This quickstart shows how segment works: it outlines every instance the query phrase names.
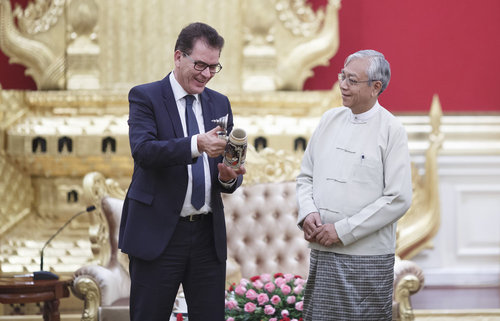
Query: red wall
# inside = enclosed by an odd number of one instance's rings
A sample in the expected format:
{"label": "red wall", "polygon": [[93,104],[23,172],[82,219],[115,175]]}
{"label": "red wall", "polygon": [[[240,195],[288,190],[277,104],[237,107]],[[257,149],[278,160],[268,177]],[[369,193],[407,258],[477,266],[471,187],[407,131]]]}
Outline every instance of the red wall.
{"label": "red wall", "polygon": [[[379,98],[382,105],[395,112],[428,112],[433,94],[438,93],[444,112],[500,112],[500,103],[496,97],[500,91],[500,0],[420,0],[416,1],[402,0],[342,0],[339,13],[340,29],[340,46],[338,52],[331,60],[329,66],[322,66],[314,69],[314,76],[308,79],[304,86],[304,90],[329,90],[333,85],[347,55],[358,50],[370,48],[383,52],[391,64],[392,79],[387,91]],[[24,68],[19,65],[9,65],[6,56],[0,52],[0,83],[4,89],[36,89],[33,79],[23,76]],[[324,6],[327,0],[307,0],[316,8]],[[24,6],[28,0],[10,0]]]}
{"label": "red wall", "polygon": [[[402,0],[342,0],[339,13],[340,33],[340,46],[336,55],[331,60],[329,66],[314,68],[315,75],[306,81],[304,88],[308,90],[319,89],[330,89],[337,79],[336,73],[343,67],[344,59],[351,53],[361,49],[374,49],[383,53],[391,64],[392,75],[391,82],[386,92],[381,95],[380,103],[392,111],[428,111],[434,93],[438,93],[444,112],[469,112],[492,111],[500,112],[500,102],[497,98],[500,93],[500,0],[420,0],[416,1]],[[310,0],[314,6],[322,6],[327,0]]]}

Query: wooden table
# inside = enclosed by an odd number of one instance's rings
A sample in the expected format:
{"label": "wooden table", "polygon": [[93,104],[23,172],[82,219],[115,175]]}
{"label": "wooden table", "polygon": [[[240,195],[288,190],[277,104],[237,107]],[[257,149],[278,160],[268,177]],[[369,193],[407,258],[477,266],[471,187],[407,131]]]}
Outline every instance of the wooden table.
{"label": "wooden table", "polygon": [[43,315],[43,320],[48,321],[60,321],[59,304],[59,299],[70,296],[69,287],[72,281],[70,280],[39,280],[35,281],[31,278],[27,277],[14,277],[8,278],[4,277],[0,279],[0,303],[7,304],[35,303],[40,302],[44,302]]}

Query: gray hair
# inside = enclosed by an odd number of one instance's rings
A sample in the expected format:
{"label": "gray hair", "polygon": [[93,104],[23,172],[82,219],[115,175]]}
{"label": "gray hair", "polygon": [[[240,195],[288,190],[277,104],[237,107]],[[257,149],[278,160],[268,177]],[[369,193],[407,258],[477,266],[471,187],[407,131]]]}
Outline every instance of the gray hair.
{"label": "gray hair", "polygon": [[382,85],[379,95],[386,89],[390,81],[391,74],[389,62],[385,58],[383,54],[374,50],[361,50],[348,56],[345,61],[344,66],[345,66],[354,59],[369,58],[370,64],[366,72],[368,77],[370,81],[381,81]]}

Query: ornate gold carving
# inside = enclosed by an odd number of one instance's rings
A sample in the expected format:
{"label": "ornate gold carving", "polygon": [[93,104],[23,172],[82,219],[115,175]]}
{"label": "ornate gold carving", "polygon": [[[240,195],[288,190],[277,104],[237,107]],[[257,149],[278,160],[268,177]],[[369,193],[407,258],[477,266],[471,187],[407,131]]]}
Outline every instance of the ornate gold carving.
{"label": "ornate gold carving", "polygon": [[[100,2],[98,7],[95,0],[37,0],[22,11],[18,6],[14,12],[20,23],[19,29],[15,26],[9,0],[1,0],[0,47],[12,60],[27,66],[27,73],[33,77],[39,89],[97,89],[130,88],[133,84],[157,80],[163,77],[174,65],[168,54],[172,49],[180,27],[185,25],[185,21],[196,20],[202,15],[228,39],[222,58],[222,64],[233,67],[224,69],[225,77],[216,77],[212,83],[216,89],[229,93],[247,91],[301,90],[305,79],[311,75],[311,68],[327,62],[338,49],[338,18],[339,0],[329,0],[326,9],[314,12],[304,0],[283,1],[247,0],[242,3],[226,0],[215,3],[198,0],[193,0],[190,12],[181,11],[183,5],[172,1],[150,2],[127,1],[119,6],[111,2]],[[158,46],[159,39],[167,46]],[[97,29],[100,35],[97,43]],[[185,12],[182,16],[177,12]]]}
{"label": "ornate gold carving", "polygon": [[[305,0],[278,0],[276,3],[276,8],[279,18],[282,22],[285,28],[291,32],[296,36],[308,37],[313,35],[317,32],[324,21],[325,13],[321,10],[315,13],[306,2]],[[337,0],[337,7],[341,2]]]}
{"label": "ornate gold carving", "polygon": [[25,10],[23,10],[17,3],[13,13],[17,19],[19,28],[23,33],[30,34],[35,34],[49,30],[53,26],[55,25],[63,13],[64,9],[65,0],[36,0],[33,2],[29,2]]}
{"label": "ornate gold carving", "polygon": [[[338,11],[340,7],[340,1],[334,0],[330,0],[326,8],[325,18],[322,24],[322,28],[313,36],[304,39],[290,38],[284,42],[279,42],[278,47],[281,53],[278,61],[277,70],[277,90],[301,90],[305,80],[312,75],[312,68],[319,65],[326,65],[329,59],[337,52],[339,44],[338,29]],[[286,33],[277,29],[276,39],[287,39]]]}
{"label": "ornate gold carving", "polygon": [[411,305],[410,298],[411,295],[416,293],[423,287],[424,281],[424,276],[420,267],[419,267],[413,262],[406,260],[402,260],[398,257],[396,257],[395,271],[394,288],[393,294],[394,300],[397,304],[398,313],[397,320],[404,321],[412,321],[415,319],[413,310]]}
{"label": "ornate gold carving", "polygon": [[301,90],[305,79],[312,75],[311,69],[320,64],[326,64],[331,57],[335,54],[338,48],[338,10],[340,6],[340,1],[336,0],[329,1],[325,12],[320,10],[315,14],[304,0],[281,0],[276,2],[275,10],[269,10],[269,0],[246,0],[244,4],[244,36],[242,86],[243,92],[260,91],[289,90]]}
{"label": "ornate gold carving", "polygon": [[63,48],[64,38],[49,39],[46,44],[42,41],[32,39],[31,35],[24,35],[15,27],[14,20],[9,0],[0,0],[0,47],[5,54],[9,56],[11,63],[19,63],[27,67],[26,74],[32,76],[36,84],[38,89],[64,89],[65,79],[64,53]]}
{"label": "ornate gold carving", "polygon": [[415,320],[413,311],[410,300],[410,295],[417,292],[420,288],[420,281],[416,276],[412,275],[406,275],[399,283],[395,291],[395,298],[398,303],[399,301],[399,315],[401,321],[411,321]]}
{"label": "ornate gold carving", "polygon": [[301,152],[296,153],[283,150],[275,150],[271,148],[266,148],[258,152],[255,149],[253,145],[248,145],[245,167],[247,171],[244,178],[243,185],[251,185],[259,183],[275,182],[294,181],[299,173],[302,156]]}
{"label": "ornate gold carving", "polygon": [[2,177],[0,184],[0,236],[5,234],[6,232],[31,213],[34,199],[34,192],[31,185],[31,177],[10,162],[6,156],[0,154],[0,177]]}
{"label": "ornate gold carving", "polygon": [[414,165],[412,170],[413,192],[412,205],[406,214],[398,221],[396,253],[403,259],[410,259],[424,249],[432,247],[432,240],[439,229],[440,221],[439,186],[438,180],[437,165],[437,154],[442,145],[445,136],[440,132],[440,127],[442,111],[438,96],[435,95],[431,106],[430,117],[430,122],[432,129],[429,137],[430,145],[426,152],[425,171],[425,175],[419,175],[418,170]]}
{"label": "ornate gold carving", "polygon": [[104,175],[98,172],[91,172],[84,176],[83,183],[83,194],[87,204],[96,206],[96,210],[91,213],[90,219],[89,235],[91,242],[91,248],[95,258],[97,259],[100,265],[107,266],[111,257],[111,252],[109,236],[109,229],[108,222],[102,210],[101,201],[104,196],[109,196],[121,199],[125,199],[125,192],[118,182],[110,178],[106,179]]}
{"label": "ornate gold carving", "polygon": [[[0,181],[0,237],[25,217],[30,214],[34,198],[34,193],[31,184],[31,177],[12,161],[5,152],[6,142],[6,129],[14,124],[25,115],[25,110],[22,105],[24,97],[24,93],[20,91],[5,91],[0,88],[0,177],[3,177]],[[10,193],[14,190],[17,193]]]}
{"label": "ornate gold carving", "polygon": [[78,276],[74,279],[72,288],[70,287],[74,295],[80,299],[84,301],[84,304],[81,321],[97,321],[99,314],[99,305],[101,301],[101,296],[99,287],[95,280],[89,277],[84,275],[85,276]]}

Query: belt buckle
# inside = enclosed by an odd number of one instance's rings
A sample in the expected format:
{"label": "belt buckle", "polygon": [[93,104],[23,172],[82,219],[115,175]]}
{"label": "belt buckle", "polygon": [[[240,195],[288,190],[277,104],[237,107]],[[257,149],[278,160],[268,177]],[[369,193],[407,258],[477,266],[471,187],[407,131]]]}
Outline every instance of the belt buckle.
{"label": "belt buckle", "polygon": [[193,215],[189,215],[189,221],[191,222],[196,221],[192,218],[195,217],[195,214]]}

